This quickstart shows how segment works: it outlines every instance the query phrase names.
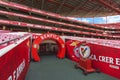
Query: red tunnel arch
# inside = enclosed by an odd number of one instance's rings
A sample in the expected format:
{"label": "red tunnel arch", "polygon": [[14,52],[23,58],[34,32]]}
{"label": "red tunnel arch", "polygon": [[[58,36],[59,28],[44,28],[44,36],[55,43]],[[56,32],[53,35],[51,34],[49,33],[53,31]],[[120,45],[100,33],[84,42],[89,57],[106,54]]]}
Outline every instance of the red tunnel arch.
{"label": "red tunnel arch", "polygon": [[49,33],[44,34],[40,35],[37,39],[34,40],[32,47],[32,55],[34,60],[38,62],[39,60],[40,62],[40,55],[39,57],[38,52],[39,44],[40,44],[45,40],[51,40],[56,41],[57,44],[59,48],[59,50],[57,54],[57,57],[60,58],[64,58],[65,56],[65,44],[63,40],[61,39],[63,38],[59,38],[61,37],[55,34]]}

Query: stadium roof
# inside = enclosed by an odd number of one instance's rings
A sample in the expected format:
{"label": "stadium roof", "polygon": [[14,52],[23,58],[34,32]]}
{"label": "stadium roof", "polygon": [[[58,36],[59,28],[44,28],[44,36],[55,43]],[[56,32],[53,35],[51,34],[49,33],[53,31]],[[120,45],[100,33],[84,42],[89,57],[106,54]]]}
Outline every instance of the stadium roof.
{"label": "stadium roof", "polygon": [[64,16],[71,17],[99,17],[115,15],[119,15],[120,13],[120,0],[8,0],[6,1],[10,1],[25,5],[36,8],[46,11],[55,13],[60,14]]}

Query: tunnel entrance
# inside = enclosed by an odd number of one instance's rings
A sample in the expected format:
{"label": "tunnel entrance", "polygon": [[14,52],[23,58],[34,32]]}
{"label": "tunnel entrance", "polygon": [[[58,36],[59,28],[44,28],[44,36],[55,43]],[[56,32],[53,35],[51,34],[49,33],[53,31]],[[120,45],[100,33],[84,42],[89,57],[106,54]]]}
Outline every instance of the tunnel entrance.
{"label": "tunnel entrance", "polygon": [[56,55],[57,54],[59,49],[57,43],[54,41],[50,40],[46,40],[42,42],[39,46],[38,52],[39,56],[43,56]]}
{"label": "tunnel entrance", "polygon": [[[40,61],[40,55],[39,57],[40,53],[38,53],[38,50],[41,50],[39,45],[43,45],[41,44],[44,43],[47,39],[47,41],[51,41],[49,40],[56,42],[56,43],[58,47],[57,53],[56,56],[61,59],[62,58],[66,57],[65,56],[65,44],[61,37],[55,34],[49,33],[44,34],[40,35],[37,39],[34,40],[32,47],[32,55],[34,60],[36,61]],[[46,49],[48,49],[52,48],[49,46],[50,47]]]}

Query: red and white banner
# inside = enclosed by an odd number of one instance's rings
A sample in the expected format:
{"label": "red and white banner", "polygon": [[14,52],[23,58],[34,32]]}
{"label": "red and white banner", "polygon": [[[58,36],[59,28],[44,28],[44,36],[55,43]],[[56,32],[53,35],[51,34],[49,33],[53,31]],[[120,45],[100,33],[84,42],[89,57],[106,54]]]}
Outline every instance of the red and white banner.
{"label": "red and white banner", "polygon": [[[89,57],[92,61],[92,63],[93,67],[98,69],[102,72],[117,78],[120,79],[120,48],[111,47],[110,45],[110,47],[103,45],[89,43],[87,44],[90,48],[91,54]],[[80,43],[79,41],[71,40],[69,42],[68,40],[66,44],[67,46],[66,45],[67,51],[67,56],[72,60],[77,62],[79,59],[80,54],[79,51],[79,47]]]}
{"label": "red and white banner", "polygon": [[30,41],[30,40],[28,37],[27,39],[15,47],[11,50],[6,53],[0,57],[0,80],[23,80],[25,79],[26,73],[28,69],[30,60],[30,51],[29,53],[30,49],[30,43],[29,45]]}
{"label": "red and white banner", "polygon": [[74,61],[78,62],[79,60],[80,55],[79,52],[79,48],[78,48],[80,44],[80,42],[76,40],[69,40],[65,43],[66,45],[66,49],[68,58]]}
{"label": "red and white banner", "polygon": [[116,48],[112,48],[112,47],[105,46],[94,44],[90,44],[91,52],[91,54],[90,58],[92,59],[93,67],[101,69],[99,70],[101,71],[112,76],[120,79],[120,49]]}

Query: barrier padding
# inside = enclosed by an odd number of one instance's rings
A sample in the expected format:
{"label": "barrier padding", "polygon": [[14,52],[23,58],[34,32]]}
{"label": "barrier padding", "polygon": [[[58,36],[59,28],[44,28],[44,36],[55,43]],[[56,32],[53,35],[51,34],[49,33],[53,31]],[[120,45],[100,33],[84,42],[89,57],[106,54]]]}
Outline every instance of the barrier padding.
{"label": "barrier padding", "polygon": [[30,59],[30,53],[29,55],[30,47],[29,49],[30,45],[29,46],[30,39],[27,39],[20,44],[11,50],[7,52],[7,53],[0,57],[0,80],[24,80],[26,75],[27,70],[28,70]]}
{"label": "barrier padding", "polygon": [[[90,49],[91,53],[89,57],[92,61],[92,65],[93,67],[98,69],[102,72],[114,77],[120,79],[120,48],[115,48],[114,46],[112,47],[113,46],[103,45],[90,43],[86,44],[89,46],[91,50]],[[80,46],[76,44],[80,42],[76,42],[75,40],[71,40],[67,42],[66,41],[67,48],[66,46],[67,50],[67,54],[68,58],[70,58],[72,60],[77,62],[79,59],[79,58],[80,57],[76,56],[80,54],[78,50],[77,55],[74,54],[76,54],[74,49],[76,48],[74,47],[78,47]],[[75,46],[71,46],[72,43],[73,45],[73,43],[77,45]]]}

